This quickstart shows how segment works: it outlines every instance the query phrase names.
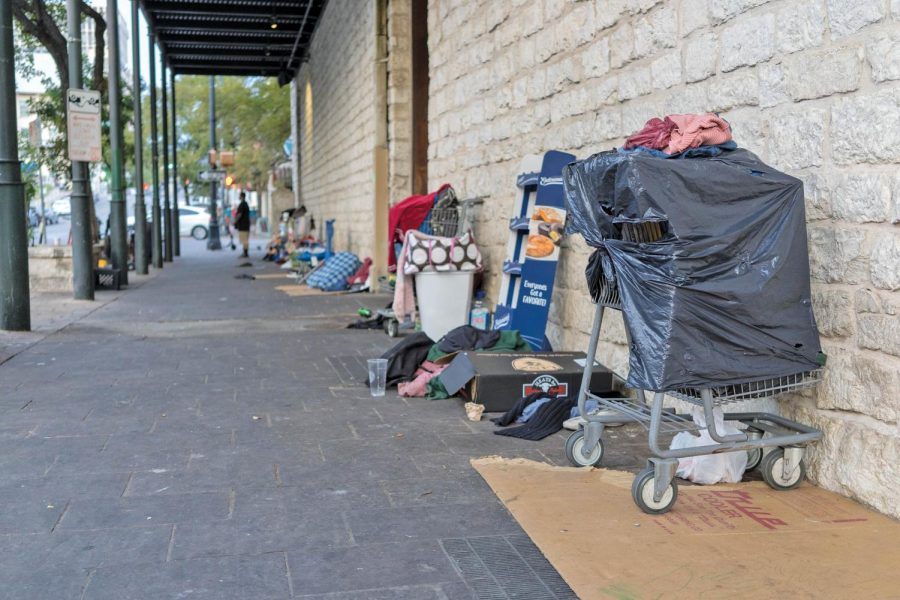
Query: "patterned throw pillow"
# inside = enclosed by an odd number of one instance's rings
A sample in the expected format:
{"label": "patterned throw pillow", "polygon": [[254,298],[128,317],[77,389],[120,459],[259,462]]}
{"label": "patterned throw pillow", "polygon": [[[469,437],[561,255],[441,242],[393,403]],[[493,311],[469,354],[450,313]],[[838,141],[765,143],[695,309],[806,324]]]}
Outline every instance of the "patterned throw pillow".
{"label": "patterned throw pillow", "polygon": [[405,248],[407,253],[404,268],[404,274],[411,274],[428,271],[461,271],[480,270],[482,266],[482,256],[470,233],[455,237],[447,237],[431,236],[412,231],[407,233]]}

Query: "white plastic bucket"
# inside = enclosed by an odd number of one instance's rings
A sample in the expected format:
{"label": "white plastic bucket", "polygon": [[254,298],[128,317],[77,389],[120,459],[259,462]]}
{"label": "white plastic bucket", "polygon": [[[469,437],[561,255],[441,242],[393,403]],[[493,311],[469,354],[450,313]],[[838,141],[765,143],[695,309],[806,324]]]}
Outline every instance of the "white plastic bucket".
{"label": "white plastic bucket", "polygon": [[415,275],[415,284],[422,329],[431,339],[437,341],[452,329],[468,323],[474,280],[474,271],[452,271],[450,272],[423,272]]}

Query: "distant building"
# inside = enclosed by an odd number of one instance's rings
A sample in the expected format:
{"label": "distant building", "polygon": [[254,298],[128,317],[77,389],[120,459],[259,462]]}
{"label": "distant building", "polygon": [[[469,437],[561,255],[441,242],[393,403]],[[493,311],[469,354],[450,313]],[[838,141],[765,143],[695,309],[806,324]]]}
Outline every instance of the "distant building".
{"label": "distant building", "polygon": [[[122,77],[124,81],[130,81],[131,77],[130,44],[130,26],[123,12],[119,11],[118,15],[119,33],[119,52]],[[90,58],[94,55],[96,46],[95,39],[95,23],[93,19],[83,17],[81,31],[83,54]],[[106,20],[106,3],[95,1],[90,3]],[[108,73],[109,66],[108,61],[108,45],[104,65],[104,73]],[[108,29],[107,27],[106,43],[108,44]]]}

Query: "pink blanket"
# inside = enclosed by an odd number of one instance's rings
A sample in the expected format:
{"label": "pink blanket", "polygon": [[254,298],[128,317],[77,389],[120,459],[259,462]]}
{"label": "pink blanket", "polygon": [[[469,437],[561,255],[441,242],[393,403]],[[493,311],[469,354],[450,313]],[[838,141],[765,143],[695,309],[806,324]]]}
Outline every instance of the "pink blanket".
{"label": "pink blanket", "polygon": [[730,141],[732,136],[729,124],[713,113],[704,113],[702,114],[677,114],[669,115],[666,119],[671,121],[676,125],[671,131],[669,144],[665,151],[670,154],[680,153],[690,148],[694,148],[704,145],[717,145]]}
{"label": "pink blanket", "polygon": [[433,378],[441,373],[449,365],[445,364],[441,365],[428,361],[424,361],[417,370],[413,379],[408,382],[403,382],[398,384],[398,391],[401,396],[412,397],[425,397],[427,389],[427,383]]}

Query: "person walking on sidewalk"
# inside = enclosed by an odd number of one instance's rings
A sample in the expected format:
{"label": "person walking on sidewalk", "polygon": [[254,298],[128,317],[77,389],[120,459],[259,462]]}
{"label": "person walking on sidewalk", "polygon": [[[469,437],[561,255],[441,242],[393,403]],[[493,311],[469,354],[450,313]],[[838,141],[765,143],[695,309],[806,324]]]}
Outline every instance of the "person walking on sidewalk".
{"label": "person walking on sidewalk", "polygon": [[235,216],[234,225],[238,231],[240,244],[244,247],[242,257],[248,257],[250,229],[251,224],[249,207],[246,201],[246,194],[242,191],[239,196],[240,200]]}

